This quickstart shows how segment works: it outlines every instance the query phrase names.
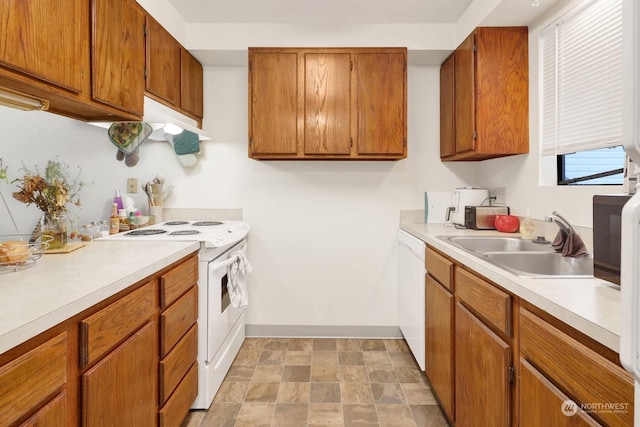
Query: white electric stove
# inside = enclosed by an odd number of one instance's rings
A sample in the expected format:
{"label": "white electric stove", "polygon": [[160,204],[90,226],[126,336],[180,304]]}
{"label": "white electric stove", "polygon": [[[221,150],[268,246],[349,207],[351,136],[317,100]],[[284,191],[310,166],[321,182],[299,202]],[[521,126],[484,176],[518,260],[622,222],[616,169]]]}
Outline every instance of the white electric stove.
{"label": "white electric stove", "polygon": [[238,252],[246,253],[247,244],[246,237],[250,228],[248,223],[236,220],[213,221],[209,220],[190,221],[184,220],[172,220],[138,229],[101,238],[95,241],[107,241],[112,240],[131,241],[133,245],[137,241],[197,241],[201,244],[198,267],[198,365],[198,396],[191,407],[195,409],[208,409],[245,338],[245,315],[246,307],[235,307],[231,305],[227,289],[228,278],[227,273],[228,267],[238,259]]}

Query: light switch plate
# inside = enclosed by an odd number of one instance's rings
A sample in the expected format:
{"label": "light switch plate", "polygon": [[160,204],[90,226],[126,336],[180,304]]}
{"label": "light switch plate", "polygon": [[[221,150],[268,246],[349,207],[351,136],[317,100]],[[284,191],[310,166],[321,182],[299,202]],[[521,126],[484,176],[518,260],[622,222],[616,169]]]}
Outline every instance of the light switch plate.
{"label": "light switch plate", "polygon": [[138,182],[137,178],[128,178],[127,181],[127,193],[137,193],[138,183]]}

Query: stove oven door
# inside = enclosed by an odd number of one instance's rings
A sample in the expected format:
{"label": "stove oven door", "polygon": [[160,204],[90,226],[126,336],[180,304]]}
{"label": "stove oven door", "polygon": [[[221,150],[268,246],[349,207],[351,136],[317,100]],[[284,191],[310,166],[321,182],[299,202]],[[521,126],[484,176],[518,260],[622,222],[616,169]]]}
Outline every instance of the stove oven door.
{"label": "stove oven door", "polygon": [[246,307],[236,308],[231,305],[227,288],[228,278],[228,266],[236,261],[235,252],[239,251],[246,252],[246,242],[241,242],[240,244],[231,249],[222,256],[209,263],[208,268],[208,290],[207,294],[208,306],[207,320],[208,324],[208,338],[207,361],[211,361],[219,350],[222,344],[242,314],[246,309]]}

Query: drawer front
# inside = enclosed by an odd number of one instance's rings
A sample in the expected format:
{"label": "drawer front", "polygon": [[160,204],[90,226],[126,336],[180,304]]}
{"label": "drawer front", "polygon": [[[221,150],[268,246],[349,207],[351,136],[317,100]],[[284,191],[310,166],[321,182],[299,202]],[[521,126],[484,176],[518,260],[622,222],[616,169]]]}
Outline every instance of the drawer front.
{"label": "drawer front", "polygon": [[159,423],[160,427],[180,426],[187,414],[198,393],[197,380],[197,363],[194,363],[184,378],[178,386],[175,392],[160,411],[159,416]]}
{"label": "drawer front", "polygon": [[0,426],[12,425],[19,419],[44,403],[53,396],[67,383],[67,333],[65,332],[37,347],[0,368]]}
{"label": "drawer front", "polygon": [[453,292],[453,279],[454,263],[431,248],[427,246],[426,252],[425,263],[428,274],[429,274],[441,283],[446,288]]}
{"label": "drawer front", "polygon": [[493,285],[461,268],[455,268],[455,277],[456,289],[455,294],[466,306],[471,308],[489,323],[507,336],[511,336],[512,328],[511,311],[512,303],[510,295],[502,291]]}
{"label": "drawer front", "polygon": [[96,361],[112,348],[129,336],[152,317],[156,309],[156,299],[154,282],[150,282],[112,304],[80,322],[81,340],[81,366],[84,367]]}
{"label": "drawer front", "polygon": [[197,321],[197,287],[194,287],[167,309],[160,315],[161,358],[164,358],[180,339]]}
{"label": "drawer front", "polygon": [[197,359],[197,325],[194,325],[187,333],[160,363],[160,405],[163,405],[192,365]]}
{"label": "drawer front", "polygon": [[565,393],[578,403],[590,404],[595,403],[628,404],[628,410],[619,412],[597,411],[591,415],[609,425],[633,425],[633,404],[634,394],[632,377],[626,371],[525,309],[520,309],[520,347],[523,357],[553,381]]}
{"label": "drawer front", "polygon": [[162,309],[166,308],[175,301],[190,288],[197,284],[197,257],[193,257],[161,276],[160,281],[160,304]]}

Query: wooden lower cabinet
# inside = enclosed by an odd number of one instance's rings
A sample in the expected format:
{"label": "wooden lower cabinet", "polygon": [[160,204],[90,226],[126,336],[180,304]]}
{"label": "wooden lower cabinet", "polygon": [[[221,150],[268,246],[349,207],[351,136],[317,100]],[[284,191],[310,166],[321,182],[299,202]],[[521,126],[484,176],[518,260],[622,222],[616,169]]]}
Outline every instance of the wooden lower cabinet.
{"label": "wooden lower cabinet", "polygon": [[454,408],[454,327],[454,298],[452,294],[438,283],[432,276],[426,275],[425,295],[425,314],[426,332],[425,372],[431,383],[433,390],[437,396],[446,415],[451,422],[455,419]]}
{"label": "wooden lower cabinet", "polygon": [[[197,331],[197,252],[154,274],[100,303],[68,319],[37,336],[0,355],[0,426],[4,427],[131,426],[139,427],[180,426],[198,393]],[[166,342],[166,351],[161,352],[161,341]]]}
{"label": "wooden lower cabinet", "polygon": [[618,354],[524,300],[519,298],[428,246],[426,252],[425,309],[426,359],[425,372],[444,413],[456,427],[513,426],[532,427],[559,426],[633,426],[634,385],[631,375],[620,366]]}
{"label": "wooden lower cabinet", "polygon": [[[589,417],[604,425],[615,426],[633,426],[633,413],[634,385],[630,374],[621,367],[598,352],[597,347],[591,348],[530,311],[523,308],[520,312],[520,357],[539,372],[539,381],[543,382],[550,390],[545,390],[546,394],[553,393],[559,395],[565,395],[580,407],[584,406]],[[541,404],[536,398],[529,402],[522,399],[536,392],[542,386],[522,383],[520,387],[521,398],[520,419],[524,420],[523,415],[535,411],[535,406]],[[546,408],[548,417],[555,421],[550,425],[563,425],[565,416],[558,405]],[[554,387],[548,387],[549,382]],[[533,405],[533,409],[527,407]]]}
{"label": "wooden lower cabinet", "polygon": [[68,378],[68,337],[66,332],[52,338],[0,367],[0,426],[11,426],[19,424],[29,417],[33,426],[36,419],[46,419],[50,421],[42,425],[65,425],[68,417],[66,409],[66,390]]}
{"label": "wooden lower cabinet", "polygon": [[455,388],[456,426],[509,426],[511,421],[511,405],[509,377],[509,370],[512,358],[512,349],[507,343],[494,333],[480,320],[459,302],[455,306],[455,346],[456,352],[455,359],[456,379]]}
{"label": "wooden lower cabinet", "polygon": [[82,375],[82,392],[83,408],[82,425],[89,427],[102,425],[147,426],[157,426],[157,390],[158,386],[157,371],[157,327],[154,321],[148,323],[94,366]]}

